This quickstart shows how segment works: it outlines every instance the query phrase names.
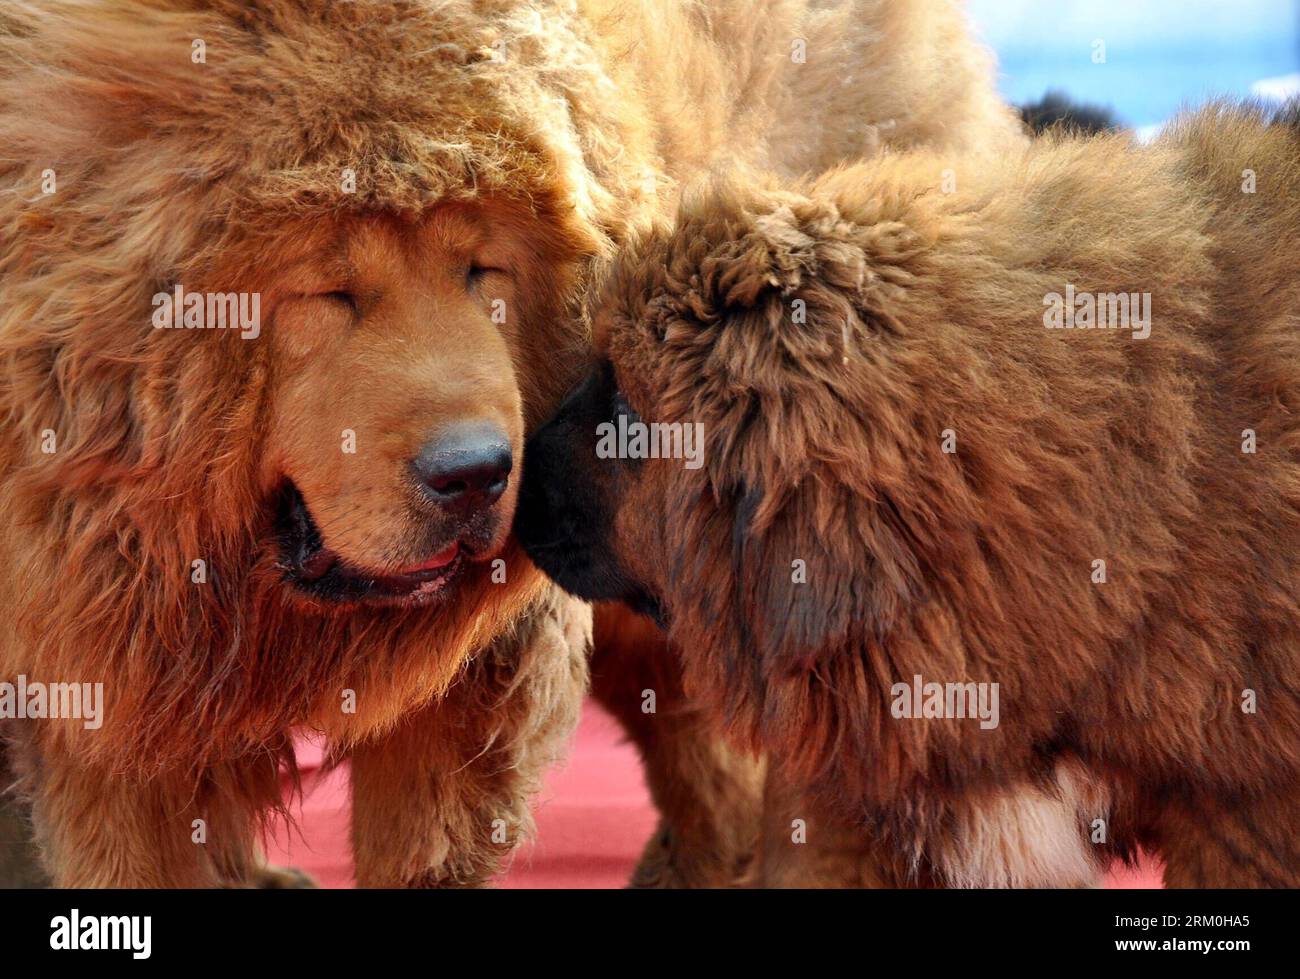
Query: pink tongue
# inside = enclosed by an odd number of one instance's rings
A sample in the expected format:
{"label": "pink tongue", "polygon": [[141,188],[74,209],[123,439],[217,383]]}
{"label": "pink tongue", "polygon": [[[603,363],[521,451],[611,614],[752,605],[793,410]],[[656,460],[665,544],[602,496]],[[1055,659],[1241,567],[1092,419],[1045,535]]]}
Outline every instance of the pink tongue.
{"label": "pink tongue", "polygon": [[408,569],[408,573],[434,570],[450,564],[457,556],[459,549],[459,543],[455,542],[418,566]]}

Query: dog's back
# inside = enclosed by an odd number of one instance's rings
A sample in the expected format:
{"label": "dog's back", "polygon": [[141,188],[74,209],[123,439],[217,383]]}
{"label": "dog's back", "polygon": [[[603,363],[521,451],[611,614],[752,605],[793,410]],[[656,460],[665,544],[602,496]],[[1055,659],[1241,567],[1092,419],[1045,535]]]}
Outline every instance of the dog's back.
{"label": "dog's back", "polygon": [[[844,779],[863,778],[865,797],[884,797],[909,782],[872,759],[929,754],[915,774],[925,784],[940,770],[961,779],[1033,759],[1045,743],[1081,757],[1110,791],[1110,840],[1122,848],[1138,841],[1162,851],[1170,885],[1294,885],[1300,812],[1300,145],[1300,114],[1218,103],[1176,122],[1149,147],[1124,135],[1050,135],[988,167],[942,153],[909,154],[831,174],[811,190],[854,228],[803,220],[800,229],[826,255],[864,255],[857,361],[836,397],[864,420],[862,471],[851,476],[891,502],[918,573],[913,607],[882,626],[881,650],[897,673],[985,679],[1000,683],[1007,716],[999,729],[973,736],[946,729],[883,725],[884,741],[856,755]],[[893,446],[883,437],[898,409],[879,401],[904,370],[911,414]],[[953,453],[939,454],[939,433],[951,432]],[[821,281],[852,276],[821,269]]]}
{"label": "dog's back", "polygon": [[[1291,838],[1300,801],[1300,312],[1300,128],[1295,110],[1273,116],[1260,108],[1217,104],[1177,122],[1149,147],[1134,146],[1125,135],[1048,137],[989,173],[972,173],[965,192],[912,198],[929,255],[908,270],[927,281],[906,320],[918,334],[927,317],[936,336],[911,342],[933,354],[930,370],[949,374],[951,396],[935,377],[925,437],[950,423],[959,446],[953,463],[935,462],[943,493],[916,506],[954,515],[955,502],[976,493],[975,548],[954,568],[963,547],[944,541],[930,585],[959,611],[961,641],[976,660],[987,653],[1017,714],[1003,750],[1030,749],[1038,709],[1069,718],[1050,732],[1110,776],[1115,822],[1165,853],[1171,884],[1293,882],[1298,853]],[[986,600],[971,602],[971,582],[995,583]],[[999,637],[985,653],[978,653],[984,635]]]}
{"label": "dog's back", "polygon": [[[789,326],[779,309],[753,320],[756,330],[778,325],[796,360],[782,382],[809,413],[855,418],[853,461],[824,478],[852,489],[866,511],[887,498],[879,539],[900,553],[882,564],[917,569],[895,601],[870,604],[858,613],[875,631],[890,673],[999,683],[1007,716],[997,729],[970,736],[958,724],[879,726],[880,740],[829,759],[846,790],[868,800],[888,798],[915,777],[930,785],[941,770],[955,781],[1030,764],[1045,743],[1110,776],[1116,835],[1213,852],[1229,845],[1259,863],[1221,881],[1288,879],[1275,857],[1292,823],[1279,815],[1266,844],[1221,800],[1249,798],[1260,808],[1294,806],[1300,795],[1300,318],[1300,143],[1291,116],[1276,122],[1258,108],[1217,105],[1179,122],[1149,147],[1118,133],[1086,138],[1058,132],[994,163],[946,152],[905,153],[834,172],[796,192],[769,193],[755,228],[771,258],[772,304],[805,298],[808,310],[854,307],[848,324],[829,316],[812,330]],[[810,689],[770,675],[763,695],[765,718],[829,715],[844,709],[827,703],[800,713]],[[862,565],[860,556],[829,541],[820,573]],[[826,350],[844,350],[842,371],[811,371]],[[887,769],[880,757],[918,759],[912,772]],[[836,444],[802,448],[805,458],[834,457]],[[1172,784],[1185,801],[1174,807],[1164,795]]]}

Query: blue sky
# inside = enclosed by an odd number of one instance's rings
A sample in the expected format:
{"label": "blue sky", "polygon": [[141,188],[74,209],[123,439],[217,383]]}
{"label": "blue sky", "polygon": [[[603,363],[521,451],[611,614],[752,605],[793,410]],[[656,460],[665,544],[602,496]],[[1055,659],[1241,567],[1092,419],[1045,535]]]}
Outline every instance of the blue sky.
{"label": "blue sky", "polygon": [[[999,55],[1002,91],[1014,102],[1033,101],[1050,88],[1062,89],[1078,100],[1112,106],[1124,122],[1137,127],[1152,126],[1170,117],[1182,104],[1198,102],[1213,94],[1249,95],[1261,80],[1285,79],[1281,87],[1300,86],[1300,0],[968,0],[968,8],[977,30]],[[1092,63],[1093,41],[1106,41],[1106,64]]]}

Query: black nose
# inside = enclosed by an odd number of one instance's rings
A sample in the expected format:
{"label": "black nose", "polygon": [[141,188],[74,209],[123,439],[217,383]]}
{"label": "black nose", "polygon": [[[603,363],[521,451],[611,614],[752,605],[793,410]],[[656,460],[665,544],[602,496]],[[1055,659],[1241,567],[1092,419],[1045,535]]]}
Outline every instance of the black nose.
{"label": "black nose", "polygon": [[425,445],[412,463],[413,470],[425,494],[441,506],[466,514],[492,505],[505,492],[512,466],[511,446],[506,433],[492,423],[467,423],[446,431]]}

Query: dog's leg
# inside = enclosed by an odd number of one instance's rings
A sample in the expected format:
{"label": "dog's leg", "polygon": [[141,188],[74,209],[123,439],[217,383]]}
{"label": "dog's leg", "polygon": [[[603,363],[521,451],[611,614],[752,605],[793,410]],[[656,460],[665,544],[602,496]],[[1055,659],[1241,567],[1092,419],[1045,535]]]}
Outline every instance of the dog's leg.
{"label": "dog's leg", "polygon": [[702,887],[743,886],[751,881],[758,845],[762,807],[763,761],[729,747],[683,693],[677,655],[653,623],[618,606],[599,606],[596,613],[595,650],[592,662],[593,694],[618,719],[642,755],[647,783],[660,813],[660,825],[647,845],[630,883],[640,887]]}
{"label": "dog's leg", "polygon": [[275,866],[264,863],[253,870],[248,882],[250,887],[256,889],[316,889],[319,885],[310,875],[296,868]]}
{"label": "dog's leg", "polygon": [[827,803],[815,793],[802,789],[797,781],[770,764],[764,790],[761,885],[770,888],[865,888],[933,886],[933,880],[922,871],[911,868],[900,850],[882,841],[866,824],[867,820]]}
{"label": "dog's leg", "polygon": [[[19,767],[26,770],[35,839],[52,885],[60,888],[155,887],[211,887],[246,883],[252,876],[254,861],[254,818],[249,799],[232,798],[230,791],[208,791],[215,785],[208,773],[197,780],[162,774],[145,780],[85,767],[80,760],[56,751],[37,749],[30,742],[19,750],[32,755],[20,759]],[[274,785],[274,766],[269,767],[270,781]]]}
{"label": "dog's leg", "polygon": [[1300,787],[1293,786],[1289,792],[1274,790],[1256,797],[1219,798],[1168,804],[1157,819],[1152,842],[1165,862],[1164,883],[1170,888],[1300,888]]}
{"label": "dog's leg", "polygon": [[815,799],[777,778],[769,778],[765,793],[761,885],[770,888],[855,888],[886,885],[869,874],[871,851],[865,829],[853,827],[848,820],[818,804]]}
{"label": "dog's leg", "polygon": [[1091,887],[1099,885],[1105,861],[1103,851],[1088,842],[1090,821],[1109,816],[1108,794],[1076,763],[1059,764],[1053,782],[1021,784],[971,792],[949,799],[909,799],[875,819],[830,804],[815,792],[799,790],[798,781],[770,768],[764,801],[763,884],[770,887]]}
{"label": "dog's leg", "polygon": [[31,830],[29,809],[12,793],[1,793],[0,798],[0,890],[48,887],[48,879],[40,863]]}
{"label": "dog's leg", "polygon": [[435,887],[480,886],[488,884],[532,828],[529,802],[539,789],[544,770],[562,756],[577,721],[586,685],[586,659],[590,645],[590,608],[551,589],[537,607],[523,617],[514,631],[477,655],[463,676],[443,699],[411,715],[384,737],[358,745],[351,750],[353,802],[353,843],[358,886]]}
{"label": "dog's leg", "polygon": [[22,795],[18,773],[10,763],[4,739],[0,735],[0,889],[16,888],[20,889],[46,887],[50,882],[40,861],[32,830],[30,807]]}

